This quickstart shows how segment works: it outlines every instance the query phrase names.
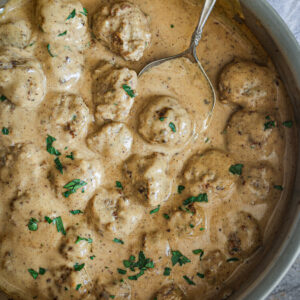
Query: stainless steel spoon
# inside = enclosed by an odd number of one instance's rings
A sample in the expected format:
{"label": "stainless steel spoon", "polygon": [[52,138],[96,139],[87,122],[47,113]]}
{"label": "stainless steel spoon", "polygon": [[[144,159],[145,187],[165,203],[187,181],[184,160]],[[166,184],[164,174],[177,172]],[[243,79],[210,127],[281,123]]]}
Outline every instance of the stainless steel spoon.
{"label": "stainless steel spoon", "polygon": [[210,87],[212,93],[213,103],[212,108],[209,113],[212,114],[215,106],[216,98],[216,94],[213,86],[208,76],[204,70],[197,56],[196,49],[201,39],[204,26],[217,0],[205,0],[205,1],[198,24],[192,36],[190,45],[188,49],[179,54],[172,56],[156,60],[148,64],[139,72],[138,76],[140,76],[144,73],[150,69],[163,63],[167,61],[183,57],[185,57],[192,61],[197,63],[200,69],[207,81]]}

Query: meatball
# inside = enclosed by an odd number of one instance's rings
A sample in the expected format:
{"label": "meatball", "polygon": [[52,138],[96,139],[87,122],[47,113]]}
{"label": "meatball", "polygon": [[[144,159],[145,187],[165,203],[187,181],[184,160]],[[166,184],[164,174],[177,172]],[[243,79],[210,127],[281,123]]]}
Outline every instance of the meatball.
{"label": "meatball", "polygon": [[227,238],[226,247],[228,252],[231,256],[235,256],[243,258],[249,257],[261,246],[262,242],[262,237],[259,224],[255,218],[251,214],[241,211],[232,216],[228,216],[223,222],[223,232]]}
{"label": "meatball", "polygon": [[185,144],[191,136],[193,131],[193,125],[189,115],[185,109],[178,103],[178,101],[170,97],[159,97],[148,104],[140,115],[139,120],[139,125],[138,130],[145,140],[153,144],[160,144],[169,147],[180,146]]}
{"label": "meatball", "polygon": [[70,210],[75,209],[73,208],[84,210],[85,207],[89,199],[90,199],[94,192],[101,182],[102,174],[102,167],[98,165],[97,161],[88,161],[77,159],[73,161],[69,160],[62,160],[61,162],[63,166],[63,175],[55,167],[50,171],[49,178],[50,182],[54,185],[57,197],[64,198],[66,204]]}
{"label": "meatball", "polygon": [[63,91],[76,89],[83,70],[84,58],[81,52],[79,52],[76,48],[67,46],[61,43],[52,43],[45,46],[45,61],[46,67],[49,71],[54,81],[51,87],[57,90]]}
{"label": "meatball", "polygon": [[133,194],[138,196],[142,203],[147,203],[151,206],[156,206],[167,200],[170,194],[171,190],[171,180],[167,173],[167,166],[168,164],[164,155],[158,153],[154,153],[147,156],[133,155],[126,161],[123,167],[123,171],[126,178],[132,185]]}
{"label": "meatball", "polygon": [[9,51],[0,52],[0,93],[6,96],[7,99],[17,106],[32,108],[38,105],[44,98],[46,91],[46,78],[39,62],[35,59],[22,57],[16,52]]}
{"label": "meatball", "polygon": [[175,284],[172,284],[165,286],[158,291],[156,295],[155,299],[160,300],[181,300],[185,299],[184,295],[180,288],[176,285]]}
{"label": "meatball", "polygon": [[68,140],[78,137],[86,136],[88,129],[88,125],[91,119],[89,113],[89,109],[85,103],[80,95],[70,94],[55,94],[51,96],[51,97],[41,109],[40,113],[42,126],[46,126],[49,134],[54,136],[58,138],[65,138]]}
{"label": "meatball", "polygon": [[227,153],[217,150],[211,150],[201,154],[196,154],[191,157],[188,161],[184,170],[184,178],[187,182],[187,186],[191,185],[191,192],[194,194],[198,194],[204,191],[212,193],[215,193],[221,197],[230,196],[234,189],[238,177],[229,172],[230,167],[235,164],[234,160]]}
{"label": "meatball", "polygon": [[275,74],[266,67],[260,66],[253,62],[239,61],[235,61],[225,66],[221,74],[219,85],[221,96],[224,102],[231,102],[239,105],[248,110],[255,111],[266,111],[272,108],[277,98],[276,78]]}
{"label": "meatball", "polygon": [[21,49],[26,47],[29,43],[31,36],[31,30],[30,26],[27,22],[23,20],[21,20],[14,22],[0,25],[0,47],[14,47],[19,48]]}
{"label": "meatball", "polygon": [[280,133],[275,119],[271,116],[255,112],[237,111],[230,119],[226,129],[227,145],[230,152],[242,161],[251,161],[264,160],[272,159],[277,157],[277,153],[283,148],[283,137]]}
{"label": "meatball", "polygon": [[87,142],[88,146],[94,151],[100,154],[106,158],[111,157],[117,158],[123,160],[127,158],[130,154],[133,141],[133,136],[131,132],[124,123],[118,123],[112,122],[114,123],[109,123],[100,128],[98,132],[88,137]]}
{"label": "meatball", "polygon": [[[123,121],[127,118],[133,104],[136,93],[135,91],[137,86],[137,76],[136,72],[127,68],[116,68],[109,64],[105,64],[94,71],[94,78],[93,76],[94,83],[93,100],[96,105],[96,111],[95,115],[96,119],[102,121],[106,120]],[[125,91],[130,88],[130,91]]]}
{"label": "meatball", "polygon": [[99,12],[94,15],[93,22],[93,31],[97,39],[100,40],[109,48],[114,52],[121,55],[126,60],[137,61],[142,57],[145,50],[150,45],[151,36],[148,18],[136,5],[126,1],[115,3],[100,8]]}
{"label": "meatball", "polygon": [[112,233],[121,235],[123,234],[127,235],[131,233],[136,227],[138,223],[142,217],[143,211],[142,207],[133,203],[127,198],[118,190],[114,189],[110,189],[101,188],[95,195],[91,200],[88,207],[91,217],[91,222],[95,227],[97,231],[104,232],[110,231]]}
{"label": "meatball", "polygon": [[42,31],[48,35],[51,42],[61,42],[64,44],[76,45],[80,49],[82,49],[88,41],[88,35],[87,12],[82,6],[81,2],[76,0],[37,0],[37,17],[38,23]]}

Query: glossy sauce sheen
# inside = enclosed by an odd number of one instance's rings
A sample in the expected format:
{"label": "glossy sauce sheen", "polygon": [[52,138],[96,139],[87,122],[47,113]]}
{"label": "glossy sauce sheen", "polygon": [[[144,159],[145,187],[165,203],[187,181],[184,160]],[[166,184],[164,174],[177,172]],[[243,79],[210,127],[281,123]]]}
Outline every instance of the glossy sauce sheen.
{"label": "glossy sauce sheen", "polygon": [[[39,29],[35,1],[19,1],[20,6],[2,16],[1,23],[14,22],[21,19],[29,22],[32,32],[28,46],[21,50],[5,45],[4,56],[37,58],[46,77],[45,96],[40,103],[31,102],[25,106],[5,100],[0,103],[0,127],[9,129],[9,134],[0,135],[0,198],[0,287],[15,299],[197,299],[226,299],[247,279],[247,275],[260,260],[280,225],[293,173],[294,153],[294,133],[290,104],[283,85],[266,53],[246,28],[216,9],[209,18],[197,51],[199,58],[217,90],[217,101],[212,117],[209,113],[212,106],[211,92],[198,67],[185,58],[166,63],[147,72],[137,79],[136,74],[127,70],[128,81],[137,97],[131,98],[119,87],[126,102],[116,114],[114,106],[102,106],[101,97],[114,65],[138,72],[147,63],[156,59],[176,54],[187,48],[201,9],[195,2],[186,0],[132,0],[149,18],[151,41],[139,62],[126,61],[103,45],[91,32],[93,15],[106,3],[94,0],[81,0],[81,4],[88,11],[88,28],[86,33],[79,37],[80,31],[73,33],[80,43],[68,37],[71,29],[57,41]],[[123,261],[134,255],[138,261],[140,251],[154,263],[136,281],[128,278],[141,272],[137,266],[134,271],[125,267]],[[76,178],[87,183],[66,197],[62,195],[68,190],[63,187]],[[254,77],[264,83],[253,91],[251,84],[240,90],[233,87],[245,79],[252,83]],[[47,151],[46,140],[48,134],[56,139],[52,144],[62,155],[52,155]],[[61,58],[78,62],[67,70],[53,65]],[[58,225],[47,223],[45,215],[52,220],[61,216],[66,234],[58,231]],[[172,265],[178,250],[191,262]],[[32,269],[38,272],[40,267],[46,269],[45,274],[39,274],[35,280],[28,270]],[[36,231],[29,230],[28,225],[31,218],[37,220],[38,227]],[[109,113],[118,115],[113,124],[101,116]],[[154,105],[170,108],[160,115]],[[60,158],[63,174],[57,169],[54,160]],[[59,9],[50,14],[54,19],[61,13]],[[263,99],[265,90],[270,90],[268,100]],[[122,117],[123,109],[128,109],[129,116]],[[165,268],[171,268],[170,275],[164,275]],[[72,214],[71,210],[80,210],[84,213]],[[115,206],[114,201],[118,201],[114,212],[108,207]],[[240,100],[244,109],[234,103]],[[121,275],[117,268],[128,271]],[[76,264],[85,266],[76,271]],[[187,199],[196,203],[185,205]],[[142,189],[146,181],[149,190]],[[175,130],[168,118],[177,125]],[[224,66],[235,68],[232,72]],[[233,93],[242,94],[241,99]]]}

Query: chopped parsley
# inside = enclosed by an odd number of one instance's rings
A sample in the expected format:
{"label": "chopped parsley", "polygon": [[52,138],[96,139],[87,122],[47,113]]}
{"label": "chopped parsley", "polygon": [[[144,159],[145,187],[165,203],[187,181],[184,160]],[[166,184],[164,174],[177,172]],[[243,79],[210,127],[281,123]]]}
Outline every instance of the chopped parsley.
{"label": "chopped parsley", "polygon": [[169,218],[170,220],[170,216],[168,214],[164,213],[163,216],[164,218],[168,220]]}
{"label": "chopped parsley", "polygon": [[198,254],[200,254],[200,261],[203,255],[204,255],[204,251],[201,249],[196,249],[192,251],[193,253],[197,255]]}
{"label": "chopped parsley", "polygon": [[46,139],[46,148],[49,153],[53,155],[59,156],[62,154],[52,146],[54,141],[55,141],[57,140],[53,137],[49,135],[48,135]]}
{"label": "chopped parsley", "polygon": [[134,92],[131,87],[126,84],[123,84],[122,87],[126,93],[127,93],[129,97],[134,98],[136,96]]}
{"label": "chopped parsley", "polygon": [[123,191],[123,187],[121,182],[120,181],[116,181],[116,187],[122,189]]}
{"label": "chopped parsley", "polygon": [[205,228],[202,227],[198,230],[202,231],[206,229]]}
{"label": "chopped parsley", "polygon": [[75,243],[76,244],[77,244],[81,241],[85,241],[89,243],[92,243],[94,241],[90,238],[85,238],[78,236],[77,235],[77,239]]}
{"label": "chopped parsley", "polygon": [[170,27],[173,28],[174,28],[174,24],[171,24]]}
{"label": "chopped parsley", "polygon": [[199,196],[192,196],[183,201],[183,205],[185,205],[186,206],[196,202],[208,202],[207,194],[205,193],[201,194],[197,195]]}
{"label": "chopped parsley", "polygon": [[83,11],[81,12],[80,13],[85,16],[87,16],[88,12],[86,8],[83,8]]}
{"label": "chopped parsley", "polygon": [[69,182],[65,185],[62,187],[68,190],[67,191],[63,193],[64,197],[66,197],[66,198],[70,195],[74,193],[80,188],[88,184],[84,181],[79,179],[75,179]]}
{"label": "chopped parsley", "polygon": [[177,189],[179,195],[180,194],[182,193],[182,192],[185,188],[185,186],[181,185],[179,185]]}
{"label": "chopped parsley", "polygon": [[124,241],[120,239],[116,238],[115,239],[114,237],[113,242],[121,244],[124,244]]}
{"label": "chopped parsley", "polygon": [[93,255],[89,257],[91,260],[95,260],[93,259],[97,256]]}
{"label": "chopped parsley", "polygon": [[56,224],[57,231],[62,233],[63,235],[67,235],[66,234],[63,223],[62,219],[59,215],[59,217],[57,217],[52,220],[53,224]]}
{"label": "chopped parsley", "polygon": [[195,226],[196,225],[190,224],[189,223],[190,228],[194,228]]}
{"label": "chopped parsley", "polygon": [[57,169],[57,171],[58,169],[60,173],[63,174],[63,165],[62,165],[60,160],[58,156],[54,161]]}
{"label": "chopped parsley", "polygon": [[28,269],[28,271],[33,278],[36,279],[38,277],[39,273],[32,269]]}
{"label": "chopped parsley", "polygon": [[171,123],[170,121],[169,126],[173,132],[176,132],[176,127],[174,123],[172,121]]}
{"label": "chopped parsley", "polygon": [[73,265],[75,271],[80,271],[84,268],[85,264],[86,263],[81,264],[75,263],[74,267]]}
{"label": "chopped parsley", "polygon": [[71,155],[66,155],[66,158],[71,158],[69,159],[74,160],[74,156],[72,151],[70,154]]}
{"label": "chopped parsley", "polygon": [[188,276],[184,275],[183,277],[189,285],[196,285]]}
{"label": "chopped parsley", "polygon": [[160,205],[158,205],[158,207],[150,211],[150,215],[151,214],[157,213],[160,209]]}
{"label": "chopped parsley", "polygon": [[109,297],[112,299],[116,298],[115,297],[115,295],[110,295]]}
{"label": "chopped parsley", "polygon": [[227,262],[232,262],[239,261],[239,259],[235,257],[233,257],[228,259],[227,258]]}
{"label": "chopped parsley", "polygon": [[291,121],[285,121],[281,124],[284,124],[282,125],[288,128],[291,128],[293,126],[293,122]]}
{"label": "chopped parsley", "polygon": [[67,31],[63,31],[65,32],[58,34],[58,38],[59,37],[63,36],[67,34]]}
{"label": "chopped parsley", "polygon": [[274,185],[274,188],[280,191],[284,190],[282,189],[284,188],[280,185]]}
{"label": "chopped parsley", "polygon": [[70,213],[73,215],[82,214],[84,213],[80,210],[71,210]]}
{"label": "chopped parsley", "polygon": [[204,274],[197,272],[197,276],[201,278],[204,278],[206,276]]}
{"label": "chopped parsley", "polygon": [[39,269],[39,273],[40,275],[44,275],[46,273],[46,269],[41,267]]}
{"label": "chopped parsley", "polygon": [[207,137],[206,136],[205,143],[208,143],[210,139]]}
{"label": "chopped parsley", "polygon": [[37,231],[38,227],[38,220],[34,218],[31,218],[29,221],[28,225],[27,225],[29,230],[32,231]]}
{"label": "chopped parsley", "polygon": [[[275,121],[271,120],[265,123],[264,124],[264,130],[270,129],[276,126],[276,125]],[[267,117],[266,117],[267,120],[271,119]]]}
{"label": "chopped parsley", "polygon": [[160,117],[159,119],[160,121],[164,121],[166,117]]}
{"label": "chopped parsley", "polygon": [[3,102],[8,99],[5,97],[7,96],[2,95],[0,97],[0,101]]}
{"label": "chopped parsley", "polygon": [[76,13],[76,12],[75,8],[69,15],[66,20],[68,20],[75,17]]}
{"label": "chopped parsley", "polygon": [[76,288],[77,291],[81,288],[82,284],[78,284],[77,283]]}
{"label": "chopped parsley", "polygon": [[171,257],[172,265],[175,266],[178,262],[181,267],[184,264],[191,262],[188,258],[183,255],[180,251],[172,251],[172,259]]}
{"label": "chopped parsley", "polygon": [[127,271],[123,269],[118,268],[117,271],[118,269],[118,273],[123,275],[127,273]]}
{"label": "chopped parsley", "polygon": [[165,276],[169,276],[171,272],[172,269],[168,267],[165,267],[163,275]]}
{"label": "chopped parsley", "polygon": [[2,130],[2,134],[4,135],[8,135],[9,133],[9,129],[5,127],[3,127]]}
{"label": "chopped parsley", "polygon": [[52,223],[52,219],[47,216],[45,216],[45,221],[47,221],[50,225]]}
{"label": "chopped parsley", "polygon": [[242,174],[242,170],[244,166],[243,164],[234,164],[236,165],[231,165],[229,169],[229,173],[230,172],[235,175],[240,175]]}
{"label": "chopped parsley", "polygon": [[57,55],[52,54],[50,44],[47,44],[47,48],[48,52],[51,57],[56,57]]}

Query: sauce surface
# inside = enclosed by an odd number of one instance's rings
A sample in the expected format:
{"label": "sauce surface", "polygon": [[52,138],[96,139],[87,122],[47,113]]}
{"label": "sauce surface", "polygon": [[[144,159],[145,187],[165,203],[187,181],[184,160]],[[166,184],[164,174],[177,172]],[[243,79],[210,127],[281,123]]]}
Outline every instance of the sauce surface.
{"label": "sauce surface", "polygon": [[0,288],[15,299],[200,299],[225,299],[233,294],[259,261],[279,228],[293,175],[294,139],[293,116],[285,89],[269,57],[247,29],[216,7],[206,24],[197,52],[203,66],[217,90],[217,103],[211,116],[212,99],[209,88],[198,67],[185,58],[165,63],[137,77],[138,71],[150,61],[179,53],[188,47],[191,35],[197,23],[201,8],[195,0],[133,0],[129,2],[86,0],[61,0],[11,1],[1,16],[0,35],[0,158]]}

